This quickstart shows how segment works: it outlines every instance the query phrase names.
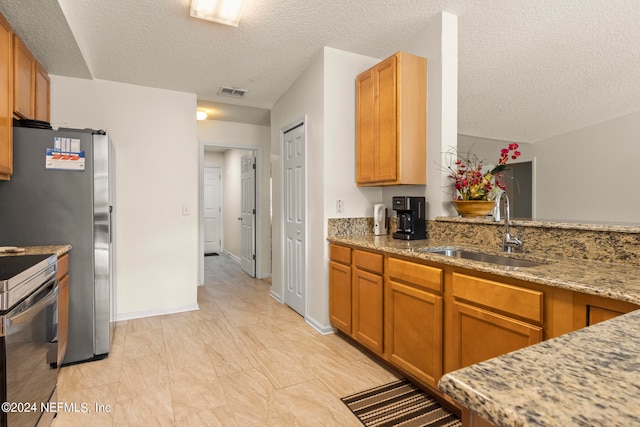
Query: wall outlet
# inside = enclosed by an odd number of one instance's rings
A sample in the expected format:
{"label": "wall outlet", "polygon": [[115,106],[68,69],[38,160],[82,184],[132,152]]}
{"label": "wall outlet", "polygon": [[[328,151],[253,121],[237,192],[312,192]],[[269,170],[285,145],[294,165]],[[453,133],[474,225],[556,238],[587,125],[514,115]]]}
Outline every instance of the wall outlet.
{"label": "wall outlet", "polygon": [[342,200],[337,200],[336,203],[336,213],[341,214],[344,212],[344,201]]}
{"label": "wall outlet", "polygon": [[183,216],[187,216],[190,215],[190,209],[188,205],[182,205],[182,214]]}

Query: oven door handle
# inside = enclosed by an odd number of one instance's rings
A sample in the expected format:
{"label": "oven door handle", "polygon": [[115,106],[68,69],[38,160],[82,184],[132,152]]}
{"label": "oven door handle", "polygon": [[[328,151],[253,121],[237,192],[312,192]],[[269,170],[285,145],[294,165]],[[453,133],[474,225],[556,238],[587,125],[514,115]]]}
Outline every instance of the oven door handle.
{"label": "oven door handle", "polygon": [[46,305],[57,298],[58,289],[57,282],[57,278],[54,278],[44,285],[37,291],[16,307],[7,317],[6,321],[8,326],[16,325],[30,321],[33,317],[33,313],[38,311],[30,310],[45,305]]}

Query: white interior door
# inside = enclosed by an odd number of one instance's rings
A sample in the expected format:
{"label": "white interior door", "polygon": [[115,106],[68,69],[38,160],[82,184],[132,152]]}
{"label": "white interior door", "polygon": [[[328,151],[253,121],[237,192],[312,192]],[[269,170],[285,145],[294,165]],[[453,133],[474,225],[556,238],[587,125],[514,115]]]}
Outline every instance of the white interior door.
{"label": "white interior door", "polygon": [[252,152],[251,154],[242,156],[241,161],[241,219],[242,223],[241,238],[241,268],[252,277],[256,277],[255,240],[255,220],[256,216],[255,177],[256,167],[255,156]]}
{"label": "white interior door", "polygon": [[283,179],[284,189],[284,267],[283,275],[284,285],[284,302],[298,313],[304,316],[306,308],[306,287],[305,276],[306,264],[306,223],[305,200],[306,195],[305,184],[305,124],[301,123],[300,125],[284,133],[283,146],[284,175]]}
{"label": "white interior door", "polygon": [[204,243],[204,254],[217,253],[221,251],[221,176],[220,167],[204,167],[204,201],[203,205]]}

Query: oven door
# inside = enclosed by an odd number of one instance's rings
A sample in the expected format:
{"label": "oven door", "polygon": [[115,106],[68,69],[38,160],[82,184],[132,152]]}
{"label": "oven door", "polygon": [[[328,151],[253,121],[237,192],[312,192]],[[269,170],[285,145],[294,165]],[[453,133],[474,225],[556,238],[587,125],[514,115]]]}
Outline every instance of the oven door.
{"label": "oven door", "polygon": [[[4,315],[3,357],[4,361],[2,388],[2,401],[17,405],[7,413],[0,411],[0,425],[14,427],[27,426],[31,427],[36,425],[41,415],[42,404],[48,402],[56,386],[58,369],[57,362],[57,304],[58,280],[54,277]],[[28,409],[24,403],[31,405]]]}

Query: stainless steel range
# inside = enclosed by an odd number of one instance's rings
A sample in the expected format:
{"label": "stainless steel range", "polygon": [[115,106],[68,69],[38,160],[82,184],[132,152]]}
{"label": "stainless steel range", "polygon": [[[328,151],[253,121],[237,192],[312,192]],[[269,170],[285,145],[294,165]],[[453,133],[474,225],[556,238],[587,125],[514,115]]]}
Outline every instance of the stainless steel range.
{"label": "stainless steel range", "polygon": [[55,414],[43,410],[55,391],[58,371],[57,356],[57,307],[58,283],[56,278],[57,264],[57,255],[47,255],[0,256],[0,320],[0,396],[2,404],[0,412],[0,425],[14,427],[42,425],[48,425]]}

